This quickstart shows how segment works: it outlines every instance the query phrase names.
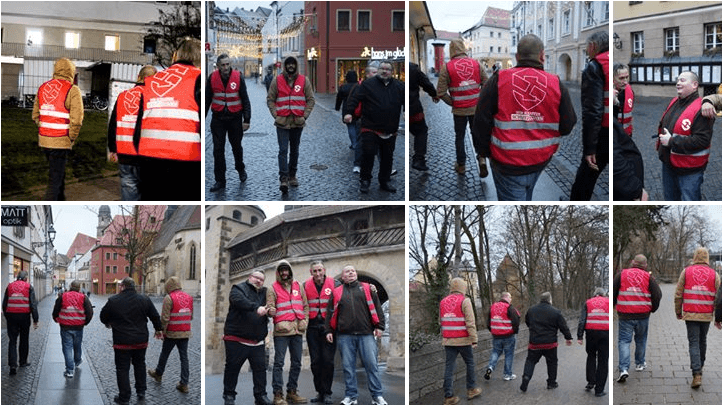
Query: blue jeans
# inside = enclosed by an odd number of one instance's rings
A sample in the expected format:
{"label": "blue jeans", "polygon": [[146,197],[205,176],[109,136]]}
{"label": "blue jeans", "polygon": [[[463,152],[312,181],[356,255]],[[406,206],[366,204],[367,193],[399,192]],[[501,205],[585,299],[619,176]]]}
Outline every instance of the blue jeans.
{"label": "blue jeans", "polygon": [[364,335],[355,335],[341,334],[337,336],[337,346],[342,356],[342,360],[345,383],[345,396],[354,399],[358,399],[358,386],[356,372],[356,355],[359,354],[367,375],[369,390],[372,397],[382,396],[382,387],[379,374],[378,365],[378,349],[375,338],[372,334]]}
{"label": "blue jeans", "polygon": [[455,141],[456,161],[458,165],[465,165],[466,160],[465,143],[466,127],[472,128],[474,115],[467,116],[453,115],[455,135]]}
{"label": "blue jeans", "polygon": [[708,331],[710,326],[710,322],[706,322],[686,321],[687,334],[689,345],[689,351],[691,364],[690,367],[694,375],[701,374],[703,369],[706,356],[706,340]]}
{"label": "blue jeans", "polygon": [[513,361],[515,348],[516,336],[512,335],[505,338],[493,338],[493,346],[489,363],[487,367],[493,371],[497,363],[502,352],[503,351],[505,357],[504,370],[504,375],[507,376],[512,374]]}
{"label": "blue jeans", "polygon": [[360,120],[355,121],[350,124],[346,124],[347,126],[349,137],[354,154],[354,166],[361,166],[361,158],[362,152],[360,138]]}
{"label": "blue jeans", "polygon": [[63,355],[65,359],[66,371],[73,374],[76,364],[80,363],[82,356],[82,348],[83,330],[73,330],[61,328],[60,334],[61,338]]}
{"label": "blue jeans", "polygon": [[163,375],[167,362],[169,356],[175,346],[177,346],[179,354],[181,366],[181,374],[180,383],[187,385],[189,380],[189,364],[187,351],[189,338],[181,339],[174,339],[166,337],[163,341],[161,353],[155,370],[158,375]]}
{"label": "blue jeans", "polygon": [[121,192],[121,199],[124,201],[140,201],[140,189],[139,185],[140,183],[139,166],[133,165],[119,164],[119,172]]}
{"label": "blue jeans", "polygon": [[498,170],[494,170],[494,164],[492,163],[493,178],[497,193],[497,197],[499,201],[531,201],[534,187],[541,173],[541,171],[523,175],[514,176],[501,174]]}
{"label": "blue jeans", "polygon": [[[292,177],[296,175],[298,163],[300,139],[303,128],[297,128],[285,129],[277,127],[277,137],[279,149],[278,157],[279,169],[279,177]],[[290,156],[289,153],[289,144],[290,146]]]}
{"label": "blue jeans", "polygon": [[666,201],[701,201],[701,188],[703,181],[704,170],[692,174],[684,175],[676,175],[668,165],[662,163],[662,176],[664,196]]}
{"label": "blue jeans", "polygon": [[466,365],[466,386],[467,390],[472,389],[476,386],[475,373],[475,364],[472,347],[470,346],[445,346],[446,360],[445,365],[444,382],[443,386],[445,398],[449,398],[454,396],[453,385],[455,367],[457,355],[460,354]]}
{"label": "blue jeans", "polygon": [[649,318],[644,319],[628,320],[618,320],[618,336],[619,372],[624,371],[629,369],[630,365],[630,345],[634,334],[635,348],[635,365],[641,365],[645,363],[645,355]]}
{"label": "blue jeans", "polygon": [[275,352],[272,376],[272,387],[274,393],[283,392],[283,366],[287,348],[290,353],[291,362],[287,386],[287,390],[296,390],[298,385],[298,380],[301,368],[302,349],[303,335],[294,335],[292,336],[282,336],[274,337],[274,348]]}

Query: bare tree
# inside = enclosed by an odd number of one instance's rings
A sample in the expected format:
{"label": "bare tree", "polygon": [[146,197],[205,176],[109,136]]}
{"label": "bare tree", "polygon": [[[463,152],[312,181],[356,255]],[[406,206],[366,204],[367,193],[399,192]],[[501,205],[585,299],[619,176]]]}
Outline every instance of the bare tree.
{"label": "bare tree", "polygon": [[167,68],[172,62],[173,54],[177,50],[184,38],[189,37],[201,40],[201,14],[199,5],[192,2],[179,2],[174,4],[172,10],[167,10],[159,9],[158,20],[150,22],[147,27],[145,39],[154,39],[156,42],[156,50],[153,61]]}

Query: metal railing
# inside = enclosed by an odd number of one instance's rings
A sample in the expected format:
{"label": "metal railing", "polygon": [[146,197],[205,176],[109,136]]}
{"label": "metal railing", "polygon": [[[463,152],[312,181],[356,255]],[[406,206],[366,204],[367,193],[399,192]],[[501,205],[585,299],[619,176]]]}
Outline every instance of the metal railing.
{"label": "metal railing", "polygon": [[83,48],[73,49],[62,46],[46,45],[28,45],[21,43],[2,43],[1,52],[3,56],[10,56],[28,58],[57,59],[62,57],[77,60],[100,61],[122,63],[151,64],[153,59],[154,54],[149,54],[138,51],[121,50],[117,51],[110,51],[98,48]]}

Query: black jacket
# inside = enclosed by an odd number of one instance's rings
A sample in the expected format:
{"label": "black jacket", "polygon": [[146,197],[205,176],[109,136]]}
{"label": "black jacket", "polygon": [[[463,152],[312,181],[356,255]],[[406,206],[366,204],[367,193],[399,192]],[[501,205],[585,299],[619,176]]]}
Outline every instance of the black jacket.
{"label": "black jacket", "polygon": [[147,325],[147,320],[151,321],[156,331],[162,331],[162,327],[160,317],[153,303],[147,296],[136,293],[135,289],[127,288],[125,290],[109,298],[107,302],[100,312],[100,320],[104,325],[112,327],[113,339],[114,344],[130,345],[148,342],[149,336]]}
{"label": "black jacket", "polygon": [[[672,150],[677,153],[683,153],[685,154],[697,152],[709,147],[711,140],[713,131],[714,119],[709,119],[702,116],[698,111],[692,123],[691,136],[675,136],[670,139],[668,146],[659,145],[658,153],[659,159],[673,171],[676,175],[686,175],[706,170],[706,164],[703,168],[689,169],[674,168],[670,165],[670,155]],[[660,120],[660,128],[666,128],[671,134],[679,117],[690,104],[699,97],[699,93],[695,92],[684,99],[678,100]]]}
{"label": "black jacket", "polygon": [[[343,294],[337,308],[338,314],[336,332],[340,334],[347,334],[360,335],[373,334],[374,329],[379,329],[384,330],[385,320],[383,311],[377,294],[372,289],[371,294],[379,320],[379,324],[374,327],[368,307],[364,290],[358,280],[348,284],[343,284]],[[325,325],[326,333],[334,333],[330,326],[330,321],[334,314],[333,296],[329,298]]]}
{"label": "black jacket", "polygon": [[336,97],[335,108],[336,111],[343,111],[347,100],[352,90],[359,84],[357,75],[355,71],[348,71],[345,76],[345,82],[339,89]]}
{"label": "black jacket", "polygon": [[224,327],[224,334],[251,340],[258,341],[264,340],[268,333],[268,316],[259,316],[256,312],[258,308],[266,305],[266,296],[267,288],[263,287],[257,290],[254,286],[247,281],[234,285],[231,290],[229,297],[230,304]]}
{"label": "black jacket", "polygon": [[582,74],[581,94],[582,102],[582,130],[583,152],[584,156],[596,154],[597,146],[597,142],[608,142],[608,127],[602,127],[602,123],[604,114],[604,93],[605,75],[602,67],[596,59],[592,59],[587,65]]}
{"label": "black jacket", "polygon": [[34,289],[31,284],[29,291],[29,296],[30,310],[31,312],[27,314],[23,313],[11,313],[7,312],[8,296],[7,286],[4,294],[2,304],[2,310],[5,317],[8,321],[15,322],[27,322],[26,319],[31,316],[34,323],[37,323],[39,319],[37,308],[37,303],[35,294]]}
{"label": "black jacket", "polygon": [[437,93],[435,88],[428,78],[420,69],[418,65],[414,63],[409,63],[410,68],[409,70],[410,76],[409,89],[410,93],[409,98],[410,105],[409,106],[409,114],[413,116],[424,111],[420,99],[420,90],[421,88],[432,97],[436,97]]}
{"label": "black jacket", "polygon": [[362,82],[350,95],[344,107],[344,116],[348,114],[352,115],[359,102],[363,103],[362,110],[361,127],[386,134],[392,134],[398,132],[401,110],[404,105],[405,92],[403,83],[393,78],[385,85],[378,75]]}
{"label": "black jacket", "polygon": [[557,342],[558,330],[563,334],[566,340],[572,340],[572,336],[565,320],[560,310],[545,302],[541,302],[531,307],[527,312],[525,316],[525,322],[529,329],[529,343],[538,344],[545,344]]}
{"label": "black jacket", "polygon": [[621,124],[615,120],[614,125],[613,152],[613,177],[614,183],[613,196],[615,201],[629,201],[641,198],[644,185],[644,172],[642,156],[632,138],[625,133]]}
{"label": "black jacket", "polygon": [[[495,336],[495,338],[505,338],[518,333],[519,326],[520,322],[520,317],[516,309],[510,304],[507,310],[507,316],[511,321],[512,325],[513,333],[503,336]],[[491,312],[490,309],[487,313],[487,329],[491,332]]]}
{"label": "black jacket", "polygon": [[[651,295],[652,307],[651,312],[655,312],[658,308],[662,297],[662,293],[660,288],[654,277],[650,275],[648,289]],[[623,320],[645,319],[649,317],[650,313],[623,313],[617,312],[618,319]],[[621,286],[621,271],[613,278],[613,305],[616,306]]]}
{"label": "black jacket", "polygon": [[[237,120],[246,123],[250,123],[251,117],[251,104],[247,92],[246,84],[242,72],[240,75],[240,84],[238,92],[242,106],[242,110],[236,113],[230,113],[226,107],[222,112],[216,112],[214,111],[212,119],[229,120]],[[205,101],[205,115],[207,115],[212,103],[213,93],[211,82],[211,76],[209,75],[206,82]],[[228,81],[230,78],[230,72],[229,77],[224,80],[221,74],[221,80],[224,86],[227,86]]]}
{"label": "black jacket", "polygon": [[[85,321],[84,325],[78,326],[70,326],[60,325],[60,329],[77,330],[82,330],[84,326],[89,324],[92,319],[93,315],[93,310],[92,305],[87,296],[84,296],[83,307],[84,307]],[[52,319],[54,320],[59,317],[60,312],[62,308],[62,294],[59,294],[55,302],[52,314]]]}

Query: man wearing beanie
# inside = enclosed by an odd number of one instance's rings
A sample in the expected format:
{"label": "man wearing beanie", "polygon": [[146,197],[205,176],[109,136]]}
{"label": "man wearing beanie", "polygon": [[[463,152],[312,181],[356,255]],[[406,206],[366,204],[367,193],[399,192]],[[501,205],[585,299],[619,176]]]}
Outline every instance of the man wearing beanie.
{"label": "man wearing beanie", "polygon": [[700,388],[702,381],[702,370],[704,366],[706,350],[706,337],[713,317],[715,296],[720,284],[720,277],[715,270],[709,267],[709,254],[707,249],[699,246],[695,251],[692,265],[684,269],[680,275],[675,293],[674,301],[677,318],[685,321],[689,346],[690,359],[693,378],[691,388]]}
{"label": "man wearing beanie", "polygon": [[275,121],[274,124],[277,129],[277,137],[279,148],[278,158],[279,168],[280,190],[285,195],[288,191],[288,186],[297,187],[299,183],[296,176],[297,172],[300,140],[303,127],[315,104],[313,89],[311,83],[302,75],[298,74],[297,69],[298,64],[297,59],[291,56],[284,61],[284,72],[272,81],[267,94],[267,103],[269,110]]}
{"label": "man wearing beanie", "polygon": [[646,368],[645,355],[649,318],[650,313],[656,311],[662,296],[661,290],[655,279],[646,271],[647,265],[647,259],[643,254],[637,254],[631,264],[631,268],[625,269],[615,276],[613,283],[613,302],[618,314],[618,339],[619,363],[618,368],[620,372],[617,382],[624,383],[629,376],[628,371],[630,364],[630,344],[634,336],[635,343],[635,371],[642,371]]}

